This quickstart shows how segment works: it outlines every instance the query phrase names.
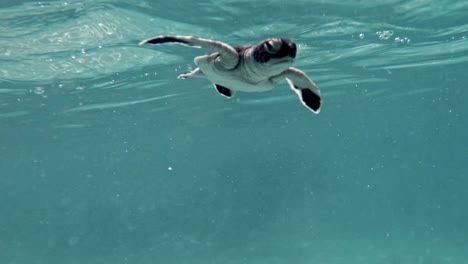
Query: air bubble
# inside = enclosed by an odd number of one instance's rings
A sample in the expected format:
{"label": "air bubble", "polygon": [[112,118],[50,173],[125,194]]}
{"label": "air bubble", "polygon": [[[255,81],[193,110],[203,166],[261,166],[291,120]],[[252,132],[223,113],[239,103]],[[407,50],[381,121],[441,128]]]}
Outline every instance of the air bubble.
{"label": "air bubble", "polygon": [[365,35],[362,33],[360,33],[359,36],[360,39],[364,39]]}
{"label": "air bubble", "polygon": [[81,52],[80,50],[81,54],[86,54],[86,50],[83,48],[82,50],[81,48]]}
{"label": "air bubble", "polygon": [[35,94],[42,95],[46,92],[45,91],[43,87],[35,87],[33,91]]}
{"label": "air bubble", "polygon": [[392,30],[385,30],[383,31],[378,31],[377,30],[376,35],[378,35],[379,39],[382,40],[386,40],[390,38],[394,33]]}
{"label": "air bubble", "polygon": [[406,44],[410,43],[410,39],[406,37],[402,38],[403,37],[396,37],[394,40],[395,43],[399,43]]}

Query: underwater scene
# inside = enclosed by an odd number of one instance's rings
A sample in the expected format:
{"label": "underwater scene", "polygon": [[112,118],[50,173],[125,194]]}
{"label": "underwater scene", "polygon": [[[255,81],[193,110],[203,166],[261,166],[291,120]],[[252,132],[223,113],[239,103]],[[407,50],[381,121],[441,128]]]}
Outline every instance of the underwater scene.
{"label": "underwater scene", "polygon": [[[111,0],[50,1],[0,0],[0,264],[405,264],[468,264],[468,1],[394,0],[370,1],[346,0],[249,1],[245,0],[141,0],[133,1]],[[196,70],[194,58],[213,52],[229,52],[238,45],[255,45],[263,50],[255,56],[246,51],[222,61],[230,70],[216,72],[211,60],[202,71],[210,78],[260,92],[233,91],[232,97],[205,78],[177,79],[179,75]],[[312,89],[309,81],[286,64],[306,74],[320,90],[322,104],[318,115],[301,103],[300,93],[289,84]],[[138,45],[141,41],[160,35],[196,37],[211,40],[197,49],[189,45]],[[277,42],[261,42],[270,38],[290,39],[289,51],[279,56]],[[262,89],[260,76],[280,76],[273,89]],[[272,63],[289,57],[281,67]],[[207,72],[214,68],[214,77]]]}

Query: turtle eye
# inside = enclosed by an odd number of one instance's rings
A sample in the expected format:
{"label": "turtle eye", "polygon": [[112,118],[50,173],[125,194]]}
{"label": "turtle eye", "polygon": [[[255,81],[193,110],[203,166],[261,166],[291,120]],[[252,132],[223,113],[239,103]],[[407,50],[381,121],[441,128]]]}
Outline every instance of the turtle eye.
{"label": "turtle eye", "polygon": [[267,43],[266,41],[264,45],[266,50],[266,51],[273,54],[277,52],[274,46],[272,45],[271,41],[267,41]]}

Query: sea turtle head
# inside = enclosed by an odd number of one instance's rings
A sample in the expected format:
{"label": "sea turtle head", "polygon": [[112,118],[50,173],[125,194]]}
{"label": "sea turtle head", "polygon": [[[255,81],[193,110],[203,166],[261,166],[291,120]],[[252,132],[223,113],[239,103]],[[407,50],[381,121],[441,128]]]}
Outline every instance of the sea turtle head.
{"label": "sea turtle head", "polygon": [[265,40],[264,40],[254,46],[253,56],[255,61],[269,67],[274,71],[279,71],[278,73],[282,72],[292,65],[292,63],[296,55],[297,50],[296,45],[293,41],[283,38],[270,38]]}

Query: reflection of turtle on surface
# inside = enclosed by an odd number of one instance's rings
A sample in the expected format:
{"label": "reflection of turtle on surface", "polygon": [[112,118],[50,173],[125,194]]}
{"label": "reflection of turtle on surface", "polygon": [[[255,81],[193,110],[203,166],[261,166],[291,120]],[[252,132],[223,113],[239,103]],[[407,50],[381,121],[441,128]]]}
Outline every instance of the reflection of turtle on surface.
{"label": "reflection of turtle on surface", "polygon": [[195,57],[194,62],[199,67],[191,72],[179,75],[179,78],[184,79],[190,77],[199,77],[208,79],[213,83],[217,91],[222,95],[229,98],[233,96],[235,91],[251,92],[266,91],[271,90],[281,79],[286,79],[292,90],[296,92],[304,106],[305,106],[315,113],[319,113],[322,104],[319,89],[303,72],[291,66],[296,54],[297,49],[295,43],[290,40],[282,38],[273,38],[267,39],[255,45],[248,45],[232,47],[222,42],[189,36],[158,36],[142,41],[139,45],[150,44],[175,43],[193,47],[210,49],[211,54]]}

